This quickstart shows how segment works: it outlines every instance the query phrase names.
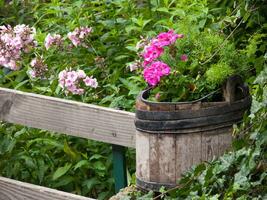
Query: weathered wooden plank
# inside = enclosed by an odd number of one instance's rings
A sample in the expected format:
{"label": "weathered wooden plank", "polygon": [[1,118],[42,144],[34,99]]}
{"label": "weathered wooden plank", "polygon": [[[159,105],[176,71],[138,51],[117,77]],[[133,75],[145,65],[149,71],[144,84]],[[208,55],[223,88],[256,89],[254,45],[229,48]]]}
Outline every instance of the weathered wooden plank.
{"label": "weathered wooden plank", "polygon": [[4,121],[47,130],[95,140],[135,148],[135,136],[134,113],[107,108],[94,105],[67,100],[35,94],[27,93],[10,89],[0,88],[0,120]]}
{"label": "weathered wooden plank", "polygon": [[216,134],[216,130],[213,131],[202,133],[202,156],[202,161],[209,161],[213,159],[218,156],[218,135]]}
{"label": "weathered wooden plank", "polygon": [[201,162],[201,133],[192,133],[188,134],[180,134],[176,136],[176,178],[177,180],[181,178],[183,173],[185,173],[193,165],[197,164]]}
{"label": "weathered wooden plank", "polygon": [[136,148],[136,176],[139,178],[146,180],[150,180],[150,175],[149,170],[150,172],[149,166],[150,168],[149,161],[149,148],[150,150],[149,143],[149,134],[137,131],[136,133],[137,135],[136,146],[139,148]]}
{"label": "weathered wooden plank", "polygon": [[149,150],[149,157],[150,181],[153,182],[158,182],[159,180],[159,172],[160,168],[159,163],[160,156],[159,147],[159,135],[155,134],[151,134],[147,137],[149,137],[149,145],[150,149]]}
{"label": "weathered wooden plank", "polygon": [[219,137],[218,152],[219,156],[223,155],[227,150],[230,150],[232,141],[232,137],[231,134],[233,130],[232,127],[229,127],[227,131],[227,129],[222,133],[217,136]]}
{"label": "weathered wooden plank", "polygon": [[175,165],[176,161],[175,160],[176,156],[175,154],[176,150],[176,146],[175,135],[169,134],[171,135],[164,135],[163,133],[162,137],[160,137],[158,138],[159,152],[159,182],[164,183],[174,183],[176,182],[175,171]]}
{"label": "weathered wooden plank", "polygon": [[93,199],[76,195],[44,187],[31,184],[14,180],[2,177],[0,177],[0,200],[93,200]]}

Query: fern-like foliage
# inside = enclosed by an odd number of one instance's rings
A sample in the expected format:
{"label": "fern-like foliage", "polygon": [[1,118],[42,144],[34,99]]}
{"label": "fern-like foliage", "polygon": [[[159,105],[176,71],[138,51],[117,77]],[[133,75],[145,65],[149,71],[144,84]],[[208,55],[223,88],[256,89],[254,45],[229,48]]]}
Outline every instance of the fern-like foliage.
{"label": "fern-like foliage", "polygon": [[235,73],[235,70],[231,68],[228,64],[224,63],[216,63],[218,64],[213,64],[206,72],[207,81],[210,83],[217,85],[221,85],[226,79],[226,78]]}

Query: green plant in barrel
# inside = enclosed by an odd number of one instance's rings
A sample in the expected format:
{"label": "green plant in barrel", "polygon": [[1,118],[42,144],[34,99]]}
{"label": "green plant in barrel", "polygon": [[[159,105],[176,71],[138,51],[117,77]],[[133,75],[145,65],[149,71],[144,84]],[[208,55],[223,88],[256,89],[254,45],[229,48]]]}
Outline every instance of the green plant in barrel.
{"label": "green plant in barrel", "polygon": [[247,59],[245,53],[236,49],[233,43],[225,39],[224,35],[215,32],[210,30],[206,30],[201,32],[197,31],[190,31],[185,34],[179,33],[173,30],[160,33],[152,39],[144,38],[137,44],[137,48],[139,59],[129,65],[131,72],[135,70],[142,75],[144,79],[152,90],[151,100],[158,101],[176,102],[181,101],[191,101],[202,97],[220,88],[227,78],[234,74],[243,76],[248,69]]}

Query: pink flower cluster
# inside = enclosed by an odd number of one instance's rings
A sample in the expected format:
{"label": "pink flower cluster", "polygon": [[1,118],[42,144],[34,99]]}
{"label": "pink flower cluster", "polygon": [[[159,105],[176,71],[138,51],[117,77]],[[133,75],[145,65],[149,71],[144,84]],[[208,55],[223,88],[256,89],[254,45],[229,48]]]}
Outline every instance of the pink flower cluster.
{"label": "pink flower cluster", "polygon": [[52,45],[59,46],[61,45],[63,41],[61,35],[58,34],[52,35],[50,33],[46,36],[44,44],[46,49],[48,50]]}
{"label": "pink flower cluster", "polygon": [[149,45],[146,46],[142,55],[144,62],[143,60],[143,65],[145,68],[143,72],[143,75],[145,80],[148,84],[152,86],[156,86],[160,81],[161,78],[170,74],[170,70],[171,70],[169,66],[163,62],[159,61],[154,61],[157,60],[164,52],[164,47],[167,46],[174,44],[178,38],[184,38],[183,34],[178,34],[174,33],[174,30],[169,30],[168,32],[160,33],[157,37],[152,39]]}
{"label": "pink flower cluster", "polygon": [[165,76],[170,74],[170,70],[171,70],[169,66],[163,62],[159,61],[155,61],[149,66],[144,69],[143,74],[146,82],[150,84],[148,85],[155,86],[159,83],[162,76]]}
{"label": "pink flower cluster", "polygon": [[29,74],[32,78],[43,77],[48,70],[48,69],[47,65],[46,65],[41,57],[37,57],[39,58],[34,58],[31,62],[30,64],[32,68],[29,72]]}
{"label": "pink flower cluster", "polygon": [[143,65],[146,66],[150,64],[151,64],[151,62],[155,60],[163,54],[164,50],[163,48],[153,44],[153,42],[151,45],[145,48],[145,51],[143,55],[144,61]]}
{"label": "pink flower cluster", "polygon": [[96,79],[97,78],[89,77],[87,76],[83,70],[78,70],[76,71],[72,70],[64,70],[59,73],[59,86],[64,90],[66,94],[70,93],[80,95],[84,94],[85,90],[82,87],[82,83],[83,83],[87,86],[94,88],[96,88],[98,87],[98,83]]}
{"label": "pink flower cluster", "polygon": [[19,69],[20,60],[21,60],[22,53],[29,53],[29,52],[33,47],[37,46],[37,42],[34,40],[35,30],[35,29],[23,24],[19,25],[18,25],[13,28],[9,25],[5,26],[0,26],[0,65],[10,69],[15,70]]}
{"label": "pink flower cluster", "polygon": [[153,61],[160,57],[164,52],[164,51],[163,47],[168,46],[175,43],[178,38],[182,38],[184,37],[183,34],[177,34],[172,30],[167,31],[169,32],[160,33],[157,37],[152,39],[149,45],[145,47],[145,49],[142,55],[144,60],[143,66],[145,67],[145,66],[149,65]]}
{"label": "pink flower cluster", "polygon": [[77,27],[73,32],[69,32],[67,36],[68,36],[69,40],[70,39],[74,46],[83,45],[83,43],[86,37],[92,32],[92,28],[90,27]]}
{"label": "pink flower cluster", "polygon": [[174,33],[174,30],[169,30],[168,32],[160,33],[157,37],[157,38],[152,40],[152,44],[157,46],[160,47],[168,46],[176,42],[177,39],[182,38],[185,36],[182,34],[178,34]]}

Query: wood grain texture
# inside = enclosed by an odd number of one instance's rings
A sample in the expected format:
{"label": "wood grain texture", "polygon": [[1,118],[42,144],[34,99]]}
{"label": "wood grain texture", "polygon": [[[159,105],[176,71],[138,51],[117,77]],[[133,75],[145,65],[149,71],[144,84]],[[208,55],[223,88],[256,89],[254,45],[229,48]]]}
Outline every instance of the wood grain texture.
{"label": "wood grain texture", "polygon": [[184,173],[194,165],[195,165],[201,162],[201,133],[192,133],[190,134],[181,134],[177,135],[176,140],[176,178],[177,180],[181,178],[182,174]]}
{"label": "wood grain texture", "polygon": [[2,177],[0,177],[0,200],[93,200],[93,199],[76,195],[56,190],[44,187],[31,184],[14,180]]}
{"label": "wood grain texture", "polygon": [[149,134],[137,131],[136,134],[137,135],[136,139],[136,147],[137,145],[136,152],[136,176],[142,180],[150,180],[150,175],[149,154],[150,150],[149,143]]}
{"label": "wood grain texture", "polygon": [[218,135],[219,140],[218,147],[218,156],[220,156],[224,154],[227,150],[230,150],[232,142],[232,138],[231,133],[233,132],[232,128],[229,128],[229,129],[222,133]]}
{"label": "wood grain texture", "polygon": [[202,151],[201,160],[204,161],[209,161],[217,157],[219,151],[218,150],[218,139],[219,139],[217,134],[214,133],[217,131],[213,131],[206,133],[202,133],[202,145],[201,149]]}
{"label": "wood grain texture", "polygon": [[26,126],[53,131],[70,135],[104,142],[114,144],[135,148],[135,136],[134,113],[107,108],[89,104],[40,95],[23,92],[4,88],[0,88],[0,120],[7,122],[24,125]]}
{"label": "wood grain texture", "polygon": [[174,183],[176,182],[175,171],[176,171],[175,166],[176,160],[175,162],[176,156],[175,157],[176,148],[176,144],[175,135],[170,134],[168,135],[162,135],[158,138],[159,162],[159,182],[164,183]]}
{"label": "wood grain texture", "polygon": [[159,161],[160,156],[159,147],[159,138],[160,136],[156,134],[150,134],[149,137],[149,148],[150,146],[149,153],[149,166],[150,172],[149,170],[150,176],[150,181],[153,182],[158,182],[159,180],[159,168],[160,170]]}

